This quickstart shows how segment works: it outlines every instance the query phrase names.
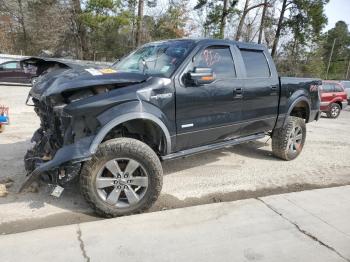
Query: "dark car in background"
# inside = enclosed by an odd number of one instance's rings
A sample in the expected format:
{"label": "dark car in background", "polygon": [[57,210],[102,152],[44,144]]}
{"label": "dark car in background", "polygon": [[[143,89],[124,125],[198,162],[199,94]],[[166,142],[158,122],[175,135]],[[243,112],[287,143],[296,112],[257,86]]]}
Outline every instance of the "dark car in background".
{"label": "dark car in background", "polygon": [[321,93],[321,99],[320,110],[328,115],[327,116],[327,117],[332,118],[337,118],[340,114],[341,110],[345,108],[347,105],[347,95],[341,82],[337,81],[324,81],[322,82]]}
{"label": "dark car in background", "polygon": [[346,93],[347,93],[347,99],[349,106],[350,104],[350,81],[341,81],[341,85],[342,84],[344,88]]}
{"label": "dark car in background", "polygon": [[31,84],[31,83],[33,79],[36,75],[36,69],[30,67],[26,68],[22,68],[19,61],[11,60],[13,61],[8,61],[0,64],[0,82],[10,83],[14,83]]}

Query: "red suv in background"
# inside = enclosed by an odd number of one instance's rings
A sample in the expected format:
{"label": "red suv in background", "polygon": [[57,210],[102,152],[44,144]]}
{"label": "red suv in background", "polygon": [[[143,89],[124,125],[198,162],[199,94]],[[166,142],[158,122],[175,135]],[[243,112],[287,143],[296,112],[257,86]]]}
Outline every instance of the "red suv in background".
{"label": "red suv in background", "polygon": [[339,115],[341,110],[345,108],[347,105],[347,95],[342,84],[338,81],[324,81],[322,82],[321,93],[321,100],[320,109],[321,111],[326,113],[328,118],[337,118]]}

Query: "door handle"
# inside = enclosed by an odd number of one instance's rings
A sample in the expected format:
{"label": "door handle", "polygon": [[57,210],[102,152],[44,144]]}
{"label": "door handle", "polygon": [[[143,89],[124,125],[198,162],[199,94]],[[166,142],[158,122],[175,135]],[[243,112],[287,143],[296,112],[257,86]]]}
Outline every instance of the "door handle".
{"label": "door handle", "polygon": [[236,98],[242,98],[243,96],[243,88],[235,88],[233,92],[233,97]]}
{"label": "door handle", "polygon": [[277,91],[278,86],[274,85],[275,86],[271,86],[271,90],[273,91]]}

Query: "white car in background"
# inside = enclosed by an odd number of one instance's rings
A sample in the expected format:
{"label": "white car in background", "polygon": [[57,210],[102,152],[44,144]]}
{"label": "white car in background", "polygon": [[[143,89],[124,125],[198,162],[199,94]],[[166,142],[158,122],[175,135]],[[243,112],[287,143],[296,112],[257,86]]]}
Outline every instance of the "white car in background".
{"label": "white car in background", "polygon": [[343,84],[344,89],[347,94],[347,99],[349,106],[350,104],[350,81],[341,81],[342,86]]}

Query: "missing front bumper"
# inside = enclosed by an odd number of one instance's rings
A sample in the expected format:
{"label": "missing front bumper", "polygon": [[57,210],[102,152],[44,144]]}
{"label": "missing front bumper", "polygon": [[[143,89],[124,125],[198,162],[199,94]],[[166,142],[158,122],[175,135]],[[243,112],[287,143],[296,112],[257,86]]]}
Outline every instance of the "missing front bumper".
{"label": "missing front bumper", "polygon": [[59,149],[56,153],[53,159],[49,161],[42,164],[38,167],[31,173],[27,175],[26,179],[18,191],[21,192],[40,176],[42,173],[58,168],[65,163],[70,162],[74,163],[81,162],[85,161],[91,158],[92,154],[90,151],[90,147],[93,140],[95,136],[90,136],[81,139],[75,143],[70,145],[65,146]]}

